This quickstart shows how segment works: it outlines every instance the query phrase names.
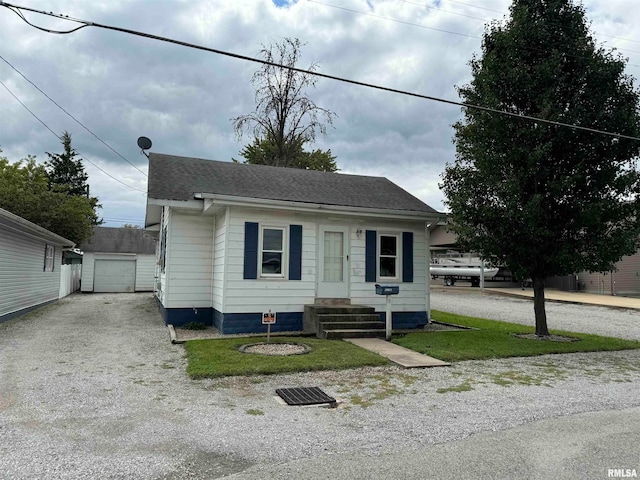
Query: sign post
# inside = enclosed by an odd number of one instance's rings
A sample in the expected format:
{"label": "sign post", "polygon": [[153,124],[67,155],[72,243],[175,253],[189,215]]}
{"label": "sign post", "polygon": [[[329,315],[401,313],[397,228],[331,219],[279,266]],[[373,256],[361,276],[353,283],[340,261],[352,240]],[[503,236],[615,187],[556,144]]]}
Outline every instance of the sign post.
{"label": "sign post", "polygon": [[263,313],[262,320],[262,324],[266,324],[267,326],[267,343],[271,342],[270,341],[270,330],[271,324],[275,324],[276,322],[276,314],[271,312],[271,310],[267,311],[269,312]]}

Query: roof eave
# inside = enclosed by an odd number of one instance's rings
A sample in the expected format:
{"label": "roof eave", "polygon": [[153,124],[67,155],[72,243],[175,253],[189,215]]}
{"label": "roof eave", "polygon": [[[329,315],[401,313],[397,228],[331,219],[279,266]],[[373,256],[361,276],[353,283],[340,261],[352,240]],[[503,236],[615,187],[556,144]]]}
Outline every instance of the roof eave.
{"label": "roof eave", "polygon": [[403,210],[384,209],[323,204],[278,200],[244,197],[205,193],[195,193],[194,198],[205,200],[203,211],[206,212],[210,210],[214,213],[218,207],[236,206],[243,207],[286,210],[309,213],[329,213],[338,215],[383,218],[388,218],[417,221],[435,221],[442,216],[438,213]]}
{"label": "roof eave", "polygon": [[17,225],[25,233],[33,237],[56,244],[62,247],[73,248],[76,244],[72,241],[67,239],[25,219],[6,210],[0,208],[0,219],[5,219],[8,223],[13,224],[13,228],[10,224],[5,227],[16,229]]}

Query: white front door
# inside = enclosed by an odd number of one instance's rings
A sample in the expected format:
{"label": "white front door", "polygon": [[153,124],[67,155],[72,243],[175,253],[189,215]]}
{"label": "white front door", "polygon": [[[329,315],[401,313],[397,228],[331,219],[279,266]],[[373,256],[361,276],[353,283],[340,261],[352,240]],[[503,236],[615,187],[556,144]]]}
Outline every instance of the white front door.
{"label": "white front door", "polygon": [[319,234],[319,243],[318,250],[319,254],[318,263],[318,292],[317,296],[320,298],[349,298],[348,285],[348,227],[339,227],[321,226]]}

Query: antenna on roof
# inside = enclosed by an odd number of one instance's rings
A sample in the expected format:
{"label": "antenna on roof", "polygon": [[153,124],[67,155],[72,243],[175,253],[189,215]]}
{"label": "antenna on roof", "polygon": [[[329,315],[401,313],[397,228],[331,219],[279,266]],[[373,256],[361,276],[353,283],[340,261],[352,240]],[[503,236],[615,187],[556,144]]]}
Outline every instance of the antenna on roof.
{"label": "antenna on roof", "polygon": [[152,143],[150,139],[146,137],[142,136],[140,137],[139,137],[137,141],[137,145],[141,148],[141,153],[145,155],[148,159],[148,154],[144,151],[149,149],[152,147]]}

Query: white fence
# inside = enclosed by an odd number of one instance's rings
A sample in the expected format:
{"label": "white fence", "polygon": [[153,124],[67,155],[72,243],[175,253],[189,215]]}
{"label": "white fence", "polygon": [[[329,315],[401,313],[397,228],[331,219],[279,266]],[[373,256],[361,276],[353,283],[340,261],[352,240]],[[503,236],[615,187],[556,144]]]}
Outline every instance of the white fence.
{"label": "white fence", "polygon": [[61,265],[61,278],[60,283],[59,298],[62,298],[80,289],[80,284],[82,264],[76,264],[74,265]]}

